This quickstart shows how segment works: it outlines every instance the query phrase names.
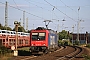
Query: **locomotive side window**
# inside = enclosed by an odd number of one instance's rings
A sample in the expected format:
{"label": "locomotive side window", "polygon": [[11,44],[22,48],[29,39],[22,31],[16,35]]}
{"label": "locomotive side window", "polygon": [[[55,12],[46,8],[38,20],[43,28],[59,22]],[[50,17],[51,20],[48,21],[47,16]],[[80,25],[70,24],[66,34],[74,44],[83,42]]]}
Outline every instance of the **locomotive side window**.
{"label": "locomotive side window", "polygon": [[32,33],[32,40],[45,40],[45,33]]}

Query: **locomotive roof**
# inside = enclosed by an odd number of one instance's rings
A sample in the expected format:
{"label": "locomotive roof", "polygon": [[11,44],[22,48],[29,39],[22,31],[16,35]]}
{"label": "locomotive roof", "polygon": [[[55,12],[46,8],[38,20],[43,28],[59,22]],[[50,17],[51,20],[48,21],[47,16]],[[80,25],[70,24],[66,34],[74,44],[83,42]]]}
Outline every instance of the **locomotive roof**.
{"label": "locomotive roof", "polygon": [[55,33],[57,32],[51,29],[47,29],[43,27],[39,27],[34,30],[47,30],[51,33]]}

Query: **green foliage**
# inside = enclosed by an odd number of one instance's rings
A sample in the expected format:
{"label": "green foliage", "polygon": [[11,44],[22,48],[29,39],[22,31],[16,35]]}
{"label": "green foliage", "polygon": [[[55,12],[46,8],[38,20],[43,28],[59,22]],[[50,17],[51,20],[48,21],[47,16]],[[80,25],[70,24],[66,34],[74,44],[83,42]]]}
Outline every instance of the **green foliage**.
{"label": "green foliage", "polygon": [[4,30],[11,30],[9,31],[13,30],[9,27],[5,27],[5,26],[1,29]]}
{"label": "green foliage", "polygon": [[9,31],[13,30],[9,27],[2,26],[2,24],[0,24],[0,29],[3,30],[11,30]]}
{"label": "green foliage", "polygon": [[86,47],[90,48],[90,44],[87,44]]}
{"label": "green foliage", "polygon": [[64,44],[62,40],[58,40],[58,44],[59,46],[63,46]]}
{"label": "green foliage", "polygon": [[0,47],[0,53],[1,55],[5,55],[7,53],[12,52],[6,48],[7,47],[1,46]]}
{"label": "green foliage", "polygon": [[71,45],[70,40],[58,40],[58,45],[60,46],[67,45]]}
{"label": "green foliage", "polygon": [[86,59],[84,60],[90,60],[90,56],[88,55],[84,55],[82,56]]}
{"label": "green foliage", "polygon": [[71,39],[72,37],[72,35],[67,32],[68,31],[62,30],[62,32],[59,32],[59,40],[66,39]]}
{"label": "green foliage", "polygon": [[69,45],[69,43],[70,42],[66,41],[65,40],[64,45]]}
{"label": "green foliage", "polygon": [[[22,27],[20,22],[19,21],[18,28],[18,32],[25,32],[25,29]],[[15,30],[15,26],[13,30],[14,32]]]}
{"label": "green foliage", "polygon": [[0,29],[3,29],[3,27],[1,23],[0,25]]}
{"label": "green foliage", "polygon": [[[58,44],[61,45],[70,45],[71,43],[70,42],[70,38],[71,40],[72,36],[69,32],[69,31],[62,30],[62,32],[59,32],[59,39]],[[62,40],[65,39],[67,40]]]}
{"label": "green foliage", "polygon": [[79,41],[77,40],[76,39],[74,45],[79,45]]}
{"label": "green foliage", "polygon": [[6,48],[7,47],[1,46],[0,47],[0,60],[10,60],[10,57],[13,56],[11,52],[13,52],[11,50]]}
{"label": "green foliage", "polygon": [[[2,24],[0,24],[0,29],[3,30],[8,30],[13,31],[11,30],[15,31],[15,26],[12,30],[10,27],[2,26]],[[24,28],[22,27],[20,21],[18,27],[18,32],[26,32]]]}
{"label": "green foliage", "polygon": [[[25,29],[22,27],[18,27],[18,32],[25,32]],[[13,30],[14,32],[15,30],[15,26]]]}
{"label": "green foliage", "polygon": [[18,55],[21,56],[30,56],[32,54],[28,51],[24,50],[18,50]]}

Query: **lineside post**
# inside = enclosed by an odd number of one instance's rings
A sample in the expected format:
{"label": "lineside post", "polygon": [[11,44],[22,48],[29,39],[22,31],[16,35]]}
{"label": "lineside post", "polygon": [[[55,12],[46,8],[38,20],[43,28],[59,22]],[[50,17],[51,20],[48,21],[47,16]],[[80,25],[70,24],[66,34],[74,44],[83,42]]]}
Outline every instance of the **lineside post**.
{"label": "lineside post", "polygon": [[18,32],[17,34],[18,30],[18,21],[16,21],[14,22],[15,26],[16,36],[16,48],[14,52],[14,56],[18,56],[17,44],[18,42]]}

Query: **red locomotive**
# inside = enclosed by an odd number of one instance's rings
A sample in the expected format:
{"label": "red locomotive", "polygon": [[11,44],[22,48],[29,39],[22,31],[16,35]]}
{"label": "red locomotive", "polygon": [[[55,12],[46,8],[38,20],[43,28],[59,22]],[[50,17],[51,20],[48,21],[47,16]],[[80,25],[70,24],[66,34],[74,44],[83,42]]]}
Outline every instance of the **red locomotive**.
{"label": "red locomotive", "polygon": [[36,28],[38,29],[32,30],[31,29],[30,36],[30,51],[33,55],[33,53],[38,53],[38,54],[42,52],[43,53],[48,53],[49,51],[53,51],[57,49],[58,47],[58,37],[57,32],[49,29],[45,29],[41,27]]}

